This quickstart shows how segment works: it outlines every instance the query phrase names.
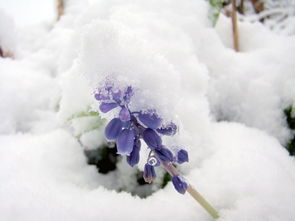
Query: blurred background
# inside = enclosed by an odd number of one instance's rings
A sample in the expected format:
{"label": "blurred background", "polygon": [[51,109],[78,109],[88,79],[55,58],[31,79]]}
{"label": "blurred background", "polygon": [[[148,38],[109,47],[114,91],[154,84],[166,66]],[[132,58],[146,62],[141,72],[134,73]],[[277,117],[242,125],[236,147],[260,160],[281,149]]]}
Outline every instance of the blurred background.
{"label": "blurred background", "polygon": [[51,22],[55,20],[56,16],[56,4],[55,0],[44,0],[40,1],[36,0],[0,0],[0,8],[3,10],[13,18],[17,26],[20,26],[29,25],[41,22]]}

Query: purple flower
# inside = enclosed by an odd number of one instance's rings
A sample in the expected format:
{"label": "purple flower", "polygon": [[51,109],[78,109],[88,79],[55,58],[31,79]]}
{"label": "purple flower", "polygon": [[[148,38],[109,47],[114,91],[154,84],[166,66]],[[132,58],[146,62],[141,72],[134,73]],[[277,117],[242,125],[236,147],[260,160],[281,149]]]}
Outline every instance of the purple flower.
{"label": "purple flower", "polygon": [[119,134],[116,142],[117,146],[117,153],[122,155],[126,155],[128,156],[132,152],[134,143],[135,136],[134,131],[133,129],[123,129]]}
{"label": "purple flower", "polygon": [[144,172],[143,177],[145,181],[145,182],[150,183],[155,179],[156,175],[154,167],[148,164],[145,164],[144,168]]}
{"label": "purple flower", "polygon": [[99,93],[95,94],[95,99],[100,101],[104,100],[108,100],[110,97],[107,95],[101,94],[103,93]]}
{"label": "purple flower", "polygon": [[125,107],[122,107],[122,108],[119,114],[120,119],[124,122],[130,121],[130,117],[131,118],[129,110]]}
{"label": "purple flower", "polygon": [[115,108],[119,106],[118,105],[117,103],[103,103],[105,102],[101,103],[99,107],[102,112],[105,113],[106,113]]}
{"label": "purple flower", "polygon": [[154,151],[156,155],[161,161],[168,162],[172,162],[173,160],[173,155],[171,151],[163,146],[160,146],[162,147],[154,150]]}
{"label": "purple flower", "polygon": [[108,140],[116,140],[119,135],[119,133],[120,133],[122,129],[123,123],[119,118],[115,118],[111,120],[108,124],[105,129],[105,135]]}
{"label": "purple flower", "polygon": [[157,129],[157,132],[164,135],[172,136],[176,134],[177,130],[177,126],[173,123],[172,122],[167,125],[168,126],[162,127]]}
{"label": "purple flower", "polygon": [[131,98],[133,95],[133,90],[131,86],[128,86],[126,90],[123,98],[124,100],[127,104],[129,103]]}
{"label": "purple flower", "polygon": [[185,162],[186,162],[190,161],[188,159],[188,152],[186,150],[182,149],[177,152],[177,157],[176,155],[177,159],[177,162],[181,164]]}
{"label": "purple flower", "polygon": [[188,184],[184,181],[182,177],[178,175],[176,175],[172,177],[172,182],[175,188],[179,193],[184,194],[186,191],[188,187]]}
{"label": "purple flower", "polygon": [[129,156],[127,156],[127,163],[131,166],[133,167],[134,165],[138,164],[140,156],[139,155],[141,144],[140,140],[138,139],[136,140],[135,140],[134,144],[133,149]]}
{"label": "purple flower", "polygon": [[154,129],[158,128],[161,124],[162,120],[158,116],[156,113],[139,113],[138,118],[143,124],[149,128]]}
{"label": "purple flower", "polygon": [[114,101],[118,103],[121,103],[122,98],[122,94],[121,90],[117,90],[119,91],[112,92],[112,96]]}
{"label": "purple flower", "polygon": [[[117,154],[126,155],[126,159],[128,164],[132,167],[139,163],[140,158],[141,140],[142,138],[151,150],[144,168],[144,174],[143,176],[146,182],[151,183],[156,176],[154,167],[161,165],[165,167],[168,170],[165,165],[168,163],[175,162],[182,163],[188,161],[188,152],[182,149],[178,151],[175,158],[170,150],[162,145],[162,140],[160,135],[166,135],[173,136],[177,131],[177,126],[172,122],[166,125],[161,126],[162,122],[161,117],[157,115],[156,110],[135,110],[131,111],[128,106],[134,93],[133,89],[130,85],[124,89],[118,89],[112,82],[107,81],[104,87],[100,89],[95,95],[96,99],[101,102],[99,108],[104,114],[115,108],[120,107],[121,109],[118,116],[110,121],[105,128],[105,135],[108,140],[115,140],[117,145]],[[177,175],[172,178],[173,185],[177,191],[183,194],[186,190],[188,185],[181,177]]]}
{"label": "purple flower", "polygon": [[144,130],[143,135],[142,135],[144,140],[148,146],[152,149],[154,149],[158,148],[162,145],[162,141],[159,135],[153,130],[149,128],[148,128]]}

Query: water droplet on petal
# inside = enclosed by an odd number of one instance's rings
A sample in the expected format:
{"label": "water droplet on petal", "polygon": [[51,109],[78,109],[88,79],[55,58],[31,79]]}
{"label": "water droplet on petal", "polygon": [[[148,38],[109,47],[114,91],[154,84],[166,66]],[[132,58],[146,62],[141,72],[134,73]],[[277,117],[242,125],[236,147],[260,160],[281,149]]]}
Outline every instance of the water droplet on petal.
{"label": "water droplet on petal", "polygon": [[151,156],[150,158],[149,156],[148,163],[148,164],[155,167],[160,165],[160,163],[156,157],[155,156]]}

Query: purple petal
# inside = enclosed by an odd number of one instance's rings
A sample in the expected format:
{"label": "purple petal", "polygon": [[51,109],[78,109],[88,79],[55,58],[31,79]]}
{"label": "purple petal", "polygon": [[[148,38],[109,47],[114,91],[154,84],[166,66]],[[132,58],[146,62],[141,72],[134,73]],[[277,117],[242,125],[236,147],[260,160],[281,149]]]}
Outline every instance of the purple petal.
{"label": "purple petal", "polygon": [[119,103],[121,102],[122,98],[122,94],[121,90],[116,91],[118,92],[113,92],[112,94],[113,100]]}
{"label": "purple petal", "polygon": [[134,165],[138,164],[140,157],[139,155],[141,144],[140,140],[136,139],[138,140],[135,140],[134,144],[133,149],[129,156],[127,156],[127,163],[131,166],[133,167]]}
{"label": "purple petal", "polygon": [[95,99],[100,101],[103,100],[107,100],[111,98],[107,95],[105,95],[101,93],[97,93],[96,95],[95,93]]}
{"label": "purple petal", "polygon": [[105,113],[106,113],[113,109],[117,107],[119,105],[116,103],[103,103],[105,102],[101,103],[99,107],[102,112]]}
{"label": "purple petal", "polygon": [[121,120],[119,118],[115,118],[111,120],[108,124],[105,129],[105,135],[108,140],[116,140],[118,136],[122,129],[123,124]]}
{"label": "purple petal", "polygon": [[190,161],[188,159],[188,152],[186,150],[182,149],[178,151],[177,154],[177,162],[181,164],[182,163]]}
{"label": "purple petal", "polygon": [[131,151],[132,153],[133,148],[135,135],[133,129],[123,129],[120,133],[118,137],[116,142],[117,146],[117,153],[123,155],[130,155]]}
{"label": "purple petal", "polygon": [[172,152],[168,149],[162,146],[160,149],[156,149],[154,150],[156,155],[161,161],[168,162],[172,162],[173,160],[173,156]]}
{"label": "purple petal", "polygon": [[188,185],[183,179],[183,178],[178,175],[176,175],[172,177],[172,182],[175,188],[179,193],[184,194],[186,191],[188,187]]}
{"label": "purple petal", "polygon": [[158,148],[162,145],[162,141],[159,135],[153,130],[149,128],[148,128],[144,130],[143,134],[143,138],[146,144],[152,149]]}
{"label": "purple petal", "polygon": [[141,113],[138,115],[138,119],[146,126],[152,129],[154,129],[158,128],[161,124],[162,120],[158,116],[156,113]]}
{"label": "purple petal", "polygon": [[171,123],[164,127],[159,128],[158,127],[157,132],[162,134],[165,135],[171,136],[175,135],[175,134],[177,131],[177,126],[173,123],[171,121]]}
{"label": "purple petal", "polygon": [[130,121],[130,114],[129,110],[125,107],[123,107],[120,112],[119,115],[120,118],[123,122]]}
{"label": "purple petal", "polygon": [[156,176],[155,170],[154,167],[148,164],[145,164],[143,177],[145,181],[145,182],[150,183],[153,181]]}
{"label": "purple petal", "polygon": [[131,98],[133,95],[133,90],[131,86],[128,86],[125,92],[124,98],[123,98],[126,103],[129,103]]}

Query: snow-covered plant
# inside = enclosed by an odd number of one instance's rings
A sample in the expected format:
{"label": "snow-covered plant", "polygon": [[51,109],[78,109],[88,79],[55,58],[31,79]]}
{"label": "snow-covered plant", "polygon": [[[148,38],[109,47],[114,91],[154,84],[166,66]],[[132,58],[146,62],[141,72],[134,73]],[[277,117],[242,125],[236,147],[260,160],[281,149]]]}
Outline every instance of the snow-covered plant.
{"label": "snow-covered plant", "polygon": [[149,149],[149,153],[144,168],[143,178],[147,183],[151,183],[156,177],[155,167],[163,166],[168,173],[172,176],[172,182],[176,190],[182,194],[189,192],[214,218],[218,218],[218,214],[212,206],[194,189],[176,169],[173,164],[181,164],[188,161],[188,152],[182,148],[172,151],[166,146],[162,142],[161,136],[173,136],[177,131],[177,126],[172,122],[163,126],[161,118],[154,109],[144,110],[132,110],[129,108],[129,104],[134,93],[132,86],[129,86],[123,89],[118,88],[111,82],[107,81],[103,87],[99,88],[94,97],[100,102],[99,108],[101,112],[106,113],[116,108],[119,108],[119,114],[108,123],[105,129],[105,135],[108,140],[116,142],[117,154],[125,156],[128,164],[133,167],[134,165],[138,164],[140,156],[141,142],[144,141]]}
{"label": "snow-covered plant", "polygon": [[257,14],[251,7],[245,7],[245,16],[241,16],[241,20],[249,21],[251,22],[260,21],[267,27],[275,32],[287,35],[293,35],[295,32],[294,22],[295,18],[295,0],[263,0],[263,10]]}

